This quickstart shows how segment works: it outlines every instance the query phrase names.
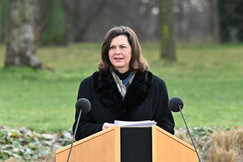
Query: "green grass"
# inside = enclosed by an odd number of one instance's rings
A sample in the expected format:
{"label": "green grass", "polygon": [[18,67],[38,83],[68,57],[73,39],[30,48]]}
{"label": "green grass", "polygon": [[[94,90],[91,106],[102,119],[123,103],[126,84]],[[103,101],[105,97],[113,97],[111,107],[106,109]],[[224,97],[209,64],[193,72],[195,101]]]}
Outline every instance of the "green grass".
{"label": "green grass", "polygon": [[[55,72],[44,70],[34,70],[27,68],[13,68],[3,69],[4,56],[5,52],[4,46],[0,44],[0,124],[12,127],[18,127],[25,126],[39,132],[55,132],[71,128],[74,121],[75,104],[77,92],[81,80],[90,75],[97,69],[97,65],[100,59],[101,43],[84,43],[80,44],[71,44],[66,47],[50,47],[38,49],[38,56],[45,65],[55,68]],[[177,96],[181,97],[185,104],[183,111],[185,117],[188,123],[189,127],[205,126],[216,127],[226,127],[243,126],[243,60],[243,44],[228,44],[224,45],[210,44],[205,45],[195,44],[181,44],[177,45],[177,62],[166,61],[159,58],[159,43],[142,43],[143,52],[150,65],[151,71],[166,81],[169,94],[170,97]],[[173,113],[177,127],[185,127],[182,119],[179,113]]]}

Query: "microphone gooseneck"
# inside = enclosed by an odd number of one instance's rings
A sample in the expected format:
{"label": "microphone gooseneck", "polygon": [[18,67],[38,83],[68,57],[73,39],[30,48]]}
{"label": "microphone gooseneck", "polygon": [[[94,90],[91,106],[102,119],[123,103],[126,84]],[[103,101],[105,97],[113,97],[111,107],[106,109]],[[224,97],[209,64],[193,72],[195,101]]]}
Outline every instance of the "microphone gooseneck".
{"label": "microphone gooseneck", "polygon": [[176,112],[180,111],[181,114],[183,118],[184,122],[186,126],[186,128],[192,142],[194,148],[198,157],[199,161],[200,162],[201,162],[201,160],[198,152],[195,145],[192,137],[188,127],[186,121],[182,112],[182,109],[184,105],[182,99],[178,97],[174,97],[170,99],[168,105],[171,110],[171,111]]}
{"label": "microphone gooseneck", "polygon": [[76,102],[75,106],[77,111],[79,111],[78,119],[76,125],[74,133],[72,140],[71,146],[70,147],[69,154],[67,160],[67,162],[69,162],[69,159],[71,154],[72,146],[73,148],[74,139],[76,135],[77,130],[81,115],[82,111],[85,113],[88,113],[89,112],[91,108],[91,104],[89,100],[85,98],[81,98]]}

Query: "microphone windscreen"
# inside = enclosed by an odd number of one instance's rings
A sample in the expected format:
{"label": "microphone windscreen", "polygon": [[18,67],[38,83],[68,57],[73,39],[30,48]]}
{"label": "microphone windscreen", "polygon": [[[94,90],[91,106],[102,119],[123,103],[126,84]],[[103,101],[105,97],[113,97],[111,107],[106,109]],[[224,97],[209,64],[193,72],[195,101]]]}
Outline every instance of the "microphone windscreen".
{"label": "microphone windscreen", "polygon": [[80,98],[76,103],[75,108],[76,106],[76,109],[80,111],[82,108],[82,110],[84,113],[88,113],[89,112],[91,108],[91,104],[89,100],[85,98]]}
{"label": "microphone windscreen", "polygon": [[176,112],[180,111],[179,107],[179,105],[182,110],[183,106],[183,102],[181,98],[178,97],[174,97],[170,99],[168,105],[171,110],[171,111]]}

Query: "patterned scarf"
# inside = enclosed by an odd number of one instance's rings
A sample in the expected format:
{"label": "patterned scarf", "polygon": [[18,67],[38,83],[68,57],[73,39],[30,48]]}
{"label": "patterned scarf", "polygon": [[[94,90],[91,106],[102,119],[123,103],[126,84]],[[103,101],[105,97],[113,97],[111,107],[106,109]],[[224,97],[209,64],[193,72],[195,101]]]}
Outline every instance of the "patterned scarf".
{"label": "patterned scarf", "polygon": [[112,73],[111,71],[113,77],[115,81],[119,91],[123,98],[123,100],[125,96],[128,88],[131,84],[134,78],[135,74],[135,72],[131,72],[127,78],[122,81],[120,79],[115,73],[113,70]]}

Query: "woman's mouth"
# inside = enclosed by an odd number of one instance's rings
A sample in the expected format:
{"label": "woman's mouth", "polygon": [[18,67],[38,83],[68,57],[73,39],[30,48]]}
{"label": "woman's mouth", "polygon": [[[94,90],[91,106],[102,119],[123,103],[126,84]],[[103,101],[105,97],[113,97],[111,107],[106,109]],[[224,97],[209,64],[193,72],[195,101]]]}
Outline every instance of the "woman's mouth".
{"label": "woman's mouth", "polygon": [[124,58],[115,58],[116,61],[120,61]]}

